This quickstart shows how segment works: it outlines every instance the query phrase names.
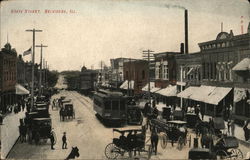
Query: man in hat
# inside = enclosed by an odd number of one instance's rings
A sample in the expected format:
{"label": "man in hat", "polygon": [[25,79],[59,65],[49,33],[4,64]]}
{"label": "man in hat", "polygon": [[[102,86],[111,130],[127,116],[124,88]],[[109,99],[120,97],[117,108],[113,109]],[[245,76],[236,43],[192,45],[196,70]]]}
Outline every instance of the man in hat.
{"label": "man in hat", "polygon": [[49,136],[51,143],[51,150],[52,150],[56,149],[54,147],[55,142],[55,138],[53,134],[53,127],[52,130],[50,133],[50,138]]}
{"label": "man in hat", "polygon": [[62,148],[63,149],[67,149],[67,144],[66,140],[67,142],[66,133],[65,131],[63,134],[62,141],[63,141]]}

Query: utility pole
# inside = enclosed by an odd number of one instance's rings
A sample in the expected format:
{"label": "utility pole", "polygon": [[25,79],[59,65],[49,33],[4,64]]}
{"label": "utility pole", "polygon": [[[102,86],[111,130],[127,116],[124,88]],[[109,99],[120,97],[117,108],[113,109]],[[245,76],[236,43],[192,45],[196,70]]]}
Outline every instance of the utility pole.
{"label": "utility pole", "polygon": [[[181,85],[181,93],[183,90],[183,85],[182,87],[183,83],[182,85],[183,81],[183,67],[181,64],[180,68],[181,66],[180,70],[181,68],[181,73],[180,71],[181,75],[180,73]],[[183,111],[183,99],[181,96],[181,99],[180,106]]]}
{"label": "utility pole", "polygon": [[131,57],[129,60],[129,69],[128,78],[128,82],[127,95],[130,96],[130,88],[131,74]]}
{"label": "utility pole", "polygon": [[28,29],[28,30],[25,31],[28,32],[32,32],[33,34],[33,44],[32,51],[33,49],[32,58],[32,76],[31,91],[31,110],[34,110],[34,70],[35,54],[35,33],[38,32],[42,32],[42,30],[38,30],[34,29],[30,30],[32,29]]}
{"label": "utility pole", "polygon": [[48,65],[46,60],[45,65],[46,63],[46,67],[45,71],[46,69],[46,73],[45,76],[46,74],[45,78],[46,84],[45,82],[46,85],[44,86],[48,87]]}
{"label": "utility pole", "polygon": [[42,51],[43,47],[48,47],[48,46],[41,44],[42,45],[37,45],[34,47],[40,47],[41,49],[40,61],[40,65],[39,80],[39,95],[43,94],[42,93],[41,87],[42,83],[42,60],[43,54],[42,53],[43,49]]}
{"label": "utility pole", "polygon": [[151,107],[151,97],[150,88],[151,90],[150,83],[150,63],[151,65],[150,61],[155,57],[152,55],[154,51],[152,51],[148,49],[149,50],[144,50],[143,53],[143,58],[147,60],[148,62],[148,97],[150,105]]}
{"label": "utility pole", "polygon": [[43,57],[43,77],[42,75],[43,82],[43,86],[45,86],[45,59]]}

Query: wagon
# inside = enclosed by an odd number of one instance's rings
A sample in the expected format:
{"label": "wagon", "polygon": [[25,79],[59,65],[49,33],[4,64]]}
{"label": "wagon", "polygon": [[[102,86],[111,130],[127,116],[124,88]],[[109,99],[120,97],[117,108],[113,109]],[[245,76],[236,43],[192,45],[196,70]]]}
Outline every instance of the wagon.
{"label": "wagon", "polygon": [[[115,131],[116,132],[120,134],[119,138],[113,138],[113,142],[107,145],[105,149],[105,154],[106,158],[111,159],[116,159],[119,155],[124,156],[125,153],[129,153],[129,157],[133,156],[132,155],[132,152],[136,153],[137,152],[146,152],[148,155],[148,157],[146,158],[150,159],[152,153],[152,149],[150,144],[147,144],[146,137],[146,130],[138,129],[121,130],[117,129],[113,129],[113,135]],[[147,146],[147,150],[146,148]]]}
{"label": "wagon", "polygon": [[75,118],[75,114],[74,107],[72,103],[63,103],[63,109],[64,107],[63,116],[68,118],[68,119],[72,118],[73,120]]}
{"label": "wagon", "polygon": [[36,144],[38,144],[42,139],[46,143],[48,138],[49,140],[51,133],[54,137],[55,141],[54,143],[56,143],[56,136],[54,131],[52,131],[51,122],[51,118],[35,118],[31,120],[31,126],[29,126],[28,131],[28,139],[31,144],[34,139]]}
{"label": "wagon", "polygon": [[171,108],[169,107],[163,107],[162,117],[163,119],[170,120],[171,118]]}
{"label": "wagon", "polygon": [[214,153],[210,150],[206,148],[193,148],[189,150],[188,157],[189,160],[205,159],[216,159],[216,157]]}
{"label": "wagon", "polygon": [[185,117],[187,124],[188,127],[191,128],[195,128],[195,127],[197,123],[197,121],[198,123],[200,119],[199,118],[196,114],[192,113],[186,113]]}
{"label": "wagon", "polygon": [[217,141],[217,142],[213,148],[214,152],[216,153],[217,159],[243,159],[243,155],[241,151],[238,147],[239,147],[239,143],[237,138],[233,136],[225,136],[221,138]]}
{"label": "wagon", "polygon": [[167,144],[167,142],[171,142],[172,146],[174,146],[174,143],[177,143],[177,149],[181,150],[185,144],[186,145],[189,141],[189,148],[191,145],[191,135],[188,134],[186,126],[187,122],[178,120],[168,121],[165,122],[165,121],[158,119],[152,119],[150,123],[150,125],[155,128],[156,128],[157,132],[160,133],[161,139],[161,146],[163,149],[166,148]]}

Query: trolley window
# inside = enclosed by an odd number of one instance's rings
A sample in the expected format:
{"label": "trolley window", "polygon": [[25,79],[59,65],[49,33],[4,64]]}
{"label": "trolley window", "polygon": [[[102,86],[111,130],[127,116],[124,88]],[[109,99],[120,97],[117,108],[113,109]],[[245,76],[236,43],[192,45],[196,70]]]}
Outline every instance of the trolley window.
{"label": "trolley window", "polygon": [[120,103],[120,110],[125,110],[125,100],[121,100]]}
{"label": "trolley window", "polygon": [[111,101],[105,101],[104,106],[105,104],[105,110],[111,110]]}
{"label": "trolley window", "polygon": [[119,110],[119,101],[115,100],[113,100],[112,103],[112,110]]}

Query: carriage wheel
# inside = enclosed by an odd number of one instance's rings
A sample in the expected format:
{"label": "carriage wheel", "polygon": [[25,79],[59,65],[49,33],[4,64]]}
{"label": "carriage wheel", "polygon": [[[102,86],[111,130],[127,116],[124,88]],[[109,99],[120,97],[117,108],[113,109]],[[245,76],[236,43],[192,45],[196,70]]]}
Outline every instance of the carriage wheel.
{"label": "carriage wheel", "polygon": [[105,149],[105,154],[106,158],[110,159],[114,159],[117,158],[120,152],[120,149],[113,143],[111,143],[107,145]]}
{"label": "carriage wheel", "polygon": [[232,149],[231,152],[231,156],[230,154],[231,159],[243,159],[243,154],[240,149]]}
{"label": "carriage wheel", "polygon": [[54,146],[56,144],[57,140],[57,139],[56,135],[54,131],[51,132],[54,138]]}
{"label": "carriage wheel", "polygon": [[182,136],[181,135],[178,139],[177,144],[178,142],[177,147],[177,149],[180,150],[182,150],[184,144],[184,140]]}
{"label": "carriage wheel", "polygon": [[228,154],[223,150],[220,150],[216,152],[216,158],[217,160],[222,159],[227,159],[228,158]]}
{"label": "carriage wheel", "polygon": [[168,136],[164,133],[159,134],[161,135],[161,145],[162,149],[165,149],[167,145]]}
{"label": "carriage wheel", "polygon": [[148,152],[148,159],[150,159],[152,154],[152,147],[153,146],[149,145]]}

